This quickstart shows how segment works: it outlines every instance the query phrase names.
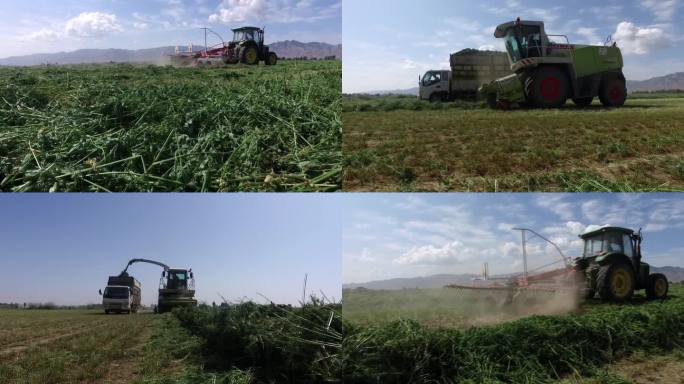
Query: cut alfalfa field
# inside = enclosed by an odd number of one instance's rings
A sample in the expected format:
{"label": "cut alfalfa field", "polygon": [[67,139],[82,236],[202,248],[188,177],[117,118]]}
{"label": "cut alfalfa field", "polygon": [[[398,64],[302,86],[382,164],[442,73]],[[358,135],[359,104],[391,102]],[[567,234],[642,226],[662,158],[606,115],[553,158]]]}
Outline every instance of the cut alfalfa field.
{"label": "cut alfalfa field", "polygon": [[15,68],[0,68],[0,191],[327,191],[339,189],[342,170],[341,139],[341,65],[339,61],[289,61],[273,67],[257,66],[181,68],[127,65]]}
{"label": "cut alfalfa field", "polygon": [[433,105],[406,97],[345,97],[343,101],[343,151],[345,156],[344,191],[625,191],[684,191],[684,99],[674,94],[659,97],[649,94],[632,96],[622,109],[606,109],[597,104],[583,110],[570,104],[561,109],[494,111],[477,102],[459,102]]}

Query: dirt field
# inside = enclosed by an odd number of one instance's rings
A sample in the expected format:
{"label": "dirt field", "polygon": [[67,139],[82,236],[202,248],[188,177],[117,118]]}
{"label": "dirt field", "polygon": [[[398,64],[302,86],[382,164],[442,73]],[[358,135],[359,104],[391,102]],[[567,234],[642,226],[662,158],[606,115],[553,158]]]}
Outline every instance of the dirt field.
{"label": "dirt field", "polygon": [[139,377],[143,347],[154,331],[155,318],[152,314],[124,315],[113,315],[107,316],[98,311],[58,310],[0,310],[0,383],[92,383],[96,382],[119,383],[130,383]]}
{"label": "dirt field", "polygon": [[343,102],[343,149],[346,159],[343,187],[345,191],[659,191],[684,191],[684,98],[653,98],[629,99],[625,108],[610,110],[595,104],[585,110],[570,106],[560,110],[536,110],[494,111],[475,105],[447,104],[439,110],[410,110],[406,108],[435,108],[431,106],[414,105],[418,101],[401,99],[385,101],[382,97],[361,103],[349,97]]}

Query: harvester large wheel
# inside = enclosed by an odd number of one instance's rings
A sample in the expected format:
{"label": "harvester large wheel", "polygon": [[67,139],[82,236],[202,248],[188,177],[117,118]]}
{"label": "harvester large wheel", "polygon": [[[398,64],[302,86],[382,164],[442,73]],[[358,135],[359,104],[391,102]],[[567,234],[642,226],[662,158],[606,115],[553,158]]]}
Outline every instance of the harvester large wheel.
{"label": "harvester large wheel", "polygon": [[607,265],[600,268],[597,277],[597,290],[602,300],[613,302],[623,302],[630,299],[633,295],[635,287],[635,278],[634,273],[630,265],[624,262],[615,262],[617,263]]}
{"label": "harvester large wheel", "polygon": [[585,108],[592,104],[594,97],[588,97],[584,98],[573,98],[573,103],[577,106],[581,108]]}
{"label": "harvester large wheel", "polygon": [[258,51],[256,47],[252,45],[247,46],[242,48],[241,55],[241,62],[248,65],[257,65],[259,62],[259,56]]}
{"label": "harvester large wheel", "polygon": [[270,52],[266,60],[266,65],[271,66],[273,66],[277,64],[278,58],[276,53],[272,52]]}
{"label": "harvester large wheel", "polygon": [[525,93],[528,99],[533,105],[543,108],[557,108],[562,106],[566,103],[568,96],[568,92],[569,86],[566,74],[559,68],[552,66],[543,66],[534,71],[525,81]]}
{"label": "harvester large wheel", "polygon": [[619,107],[623,106],[626,100],[627,93],[625,81],[616,77],[604,79],[604,80],[599,91],[599,97],[602,104],[607,107]]}
{"label": "harvester large wheel", "polygon": [[658,273],[649,275],[648,282],[646,288],[647,298],[652,300],[657,299],[664,299],[667,295],[669,288],[668,281],[665,275]]}

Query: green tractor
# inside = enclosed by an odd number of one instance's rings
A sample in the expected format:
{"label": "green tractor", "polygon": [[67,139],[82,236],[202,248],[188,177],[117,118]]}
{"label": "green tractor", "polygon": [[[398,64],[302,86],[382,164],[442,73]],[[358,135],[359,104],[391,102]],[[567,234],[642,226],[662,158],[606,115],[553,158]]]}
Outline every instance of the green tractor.
{"label": "green tractor", "polygon": [[[575,45],[569,43],[566,35],[546,35],[543,21],[521,21],[518,17],[516,21],[502,24],[497,27],[494,36],[504,39],[513,74],[496,80],[480,88],[480,92],[492,108],[507,109],[514,105],[544,108],[557,108],[563,106],[570,98],[578,107],[588,107],[597,96],[605,107],[622,107],[627,97],[626,80],[622,72],[623,62],[621,50],[614,44],[603,46]],[[550,38],[565,38],[565,43],[556,43]]]}
{"label": "green tractor", "polygon": [[662,274],[657,273],[651,274],[649,264],[642,262],[641,247],[642,238],[641,231],[636,232],[630,229],[615,227],[605,227],[580,235],[584,242],[584,254],[574,260],[574,271],[580,272],[580,276],[585,279],[586,284],[584,292],[586,298],[593,298],[597,292],[603,301],[618,302],[623,302],[631,298],[635,290],[645,289],[647,299],[664,299],[668,292],[668,279]]}

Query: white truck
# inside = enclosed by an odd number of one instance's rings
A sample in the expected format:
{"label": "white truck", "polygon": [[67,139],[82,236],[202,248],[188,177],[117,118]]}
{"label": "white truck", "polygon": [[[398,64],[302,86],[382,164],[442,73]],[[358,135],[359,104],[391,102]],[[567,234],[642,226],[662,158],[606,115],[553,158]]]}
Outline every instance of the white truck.
{"label": "white truck", "polygon": [[102,297],[102,302],[105,314],[114,313],[136,313],[140,307],[141,299],[141,285],[136,279],[130,276],[109,276],[108,283],[103,293],[101,289],[99,292]]}
{"label": "white truck", "polygon": [[434,102],[450,101],[457,99],[476,98],[480,86],[505,76],[512,74],[507,54],[503,52],[489,51],[481,51],[473,49],[466,49],[450,55],[450,62],[451,70],[431,70],[419,78],[419,99]]}

